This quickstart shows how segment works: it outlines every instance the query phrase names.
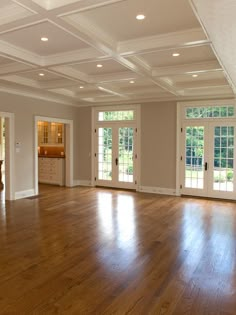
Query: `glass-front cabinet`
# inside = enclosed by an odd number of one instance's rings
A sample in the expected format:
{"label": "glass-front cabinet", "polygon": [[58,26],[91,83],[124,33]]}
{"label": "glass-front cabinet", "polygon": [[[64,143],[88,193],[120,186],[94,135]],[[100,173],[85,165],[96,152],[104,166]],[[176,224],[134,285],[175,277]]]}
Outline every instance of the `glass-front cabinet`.
{"label": "glass-front cabinet", "polygon": [[60,123],[50,122],[43,121],[39,121],[38,124],[38,145],[63,145],[64,143],[64,124]]}

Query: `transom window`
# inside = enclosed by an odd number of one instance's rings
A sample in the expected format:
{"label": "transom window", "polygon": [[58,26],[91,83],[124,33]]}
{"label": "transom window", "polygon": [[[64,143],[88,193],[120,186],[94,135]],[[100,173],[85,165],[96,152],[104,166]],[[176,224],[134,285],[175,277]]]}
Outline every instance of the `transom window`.
{"label": "transom window", "polygon": [[98,113],[98,120],[101,121],[119,121],[134,120],[134,110],[123,110],[118,111],[102,111]]}
{"label": "transom window", "polygon": [[223,106],[218,106],[198,107],[187,107],[185,110],[185,118],[189,119],[193,119],[212,118],[219,118],[234,117],[234,106],[232,105],[225,105]]}

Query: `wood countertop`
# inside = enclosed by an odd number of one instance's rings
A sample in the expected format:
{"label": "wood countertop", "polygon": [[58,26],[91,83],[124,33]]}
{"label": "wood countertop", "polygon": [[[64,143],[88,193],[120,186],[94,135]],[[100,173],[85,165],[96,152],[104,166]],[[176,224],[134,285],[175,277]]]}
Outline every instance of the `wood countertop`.
{"label": "wood countertop", "polygon": [[38,157],[47,158],[63,158],[64,160],[65,156],[66,155],[61,156],[63,155],[49,155],[51,154],[44,155],[40,154],[42,155],[38,155]]}

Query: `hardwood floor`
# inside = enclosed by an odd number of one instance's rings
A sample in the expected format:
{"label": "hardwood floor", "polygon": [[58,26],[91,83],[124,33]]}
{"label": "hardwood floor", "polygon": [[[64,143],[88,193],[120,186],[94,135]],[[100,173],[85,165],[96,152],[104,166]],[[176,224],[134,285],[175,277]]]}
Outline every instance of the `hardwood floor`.
{"label": "hardwood floor", "polygon": [[0,225],[0,314],[16,315],[27,314],[65,314],[76,315],[80,314],[125,315],[169,314],[180,315],[231,315],[236,314],[236,203],[230,202],[156,195],[115,190],[79,187],[70,189],[44,185],[40,186],[40,196],[12,202],[1,202]]}

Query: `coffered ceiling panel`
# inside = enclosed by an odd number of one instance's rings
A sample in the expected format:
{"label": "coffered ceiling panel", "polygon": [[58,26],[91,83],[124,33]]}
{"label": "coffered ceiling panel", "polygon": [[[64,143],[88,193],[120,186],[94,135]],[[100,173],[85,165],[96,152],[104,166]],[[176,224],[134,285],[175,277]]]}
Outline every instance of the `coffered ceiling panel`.
{"label": "coffered ceiling panel", "polygon": [[95,62],[84,63],[76,64],[72,65],[73,69],[74,69],[87,74],[88,75],[101,75],[129,71],[129,69],[116,61],[115,61],[111,59],[107,60],[103,60]]}
{"label": "coffered ceiling panel", "polygon": [[[0,39],[21,48],[37,54],[41,56],[45,56],[55,54],[66,52],[88,47],[88,45],[79,39],[49,22],[43,22],[38,24],[30,26],[20,29],[4,34],[0,35]],[[41,41],[42,36],[48,38],[48,41],[45,42]]]}
{"label": "coffered ceiling panel", "polygon": [[[199,62],[216,60],[216,58],[210,46],[211,45],[205,45],[201,46],[192,47],[184,48],[178,48],[171,50],[159,51],[157,52],[139,55],[150,67],[157,67],[174,66],[184,64],[198,63]],[[179,56],[173,56],[173,54],[179,54]]]}
{"label": "coffered ceiling panel", "polygon": [[29,16],[33,15],[34,13],[33,11],[22,6],[15,2],[7,0],[1,0],[0,3],[0,25],[6,24],[17,20],[22,19]]}
{"label": "coffered ceiling panel", "polygon": [[5,57],[0,56],[0,67],[4,65],[10,64],[14,63],[14,61]]}
{"label": "coffered ceiling panel", "polygon": [[[123,41],[143,37],[166,33],[179,31],[191,28],[195,28],[200,26],[192,11],[190,6],[186,0],[179,0],[176,2],[176,9],[173,9],[173,0],[126,0],[86,11],[81,13],[77,13],[70,16],[74,20],[78,20],[82,17],[87,19],[89,22],[108,34],[117,41]],[[145,20],[139,21],[135,18],[138,14],[142,14],[146,16]]]}
{"label": "coffered ceiling panel", "polygon": [[58,75],[43,69],[38,69],[40,70],[29,71],[31,72],[26,72],[19,74],[20,77],[25,78],[36,81],[41,82],[53,81],[55,80],[62,79],[62,76]]}
{"label": "coffered ceiling panel", "polygon": [[209,71],[205,72],[193,73],[178,75],[171,76],[171,78],[172,82],[177,83],[187,82],[192,83],[197,83],[202,82],[202,84],[207,84],[207,85],[211,84],[212,81],[214,85],[215,82],[221,83],[223,85],[227,85],[227,81],[224,75],[223,71]]}

